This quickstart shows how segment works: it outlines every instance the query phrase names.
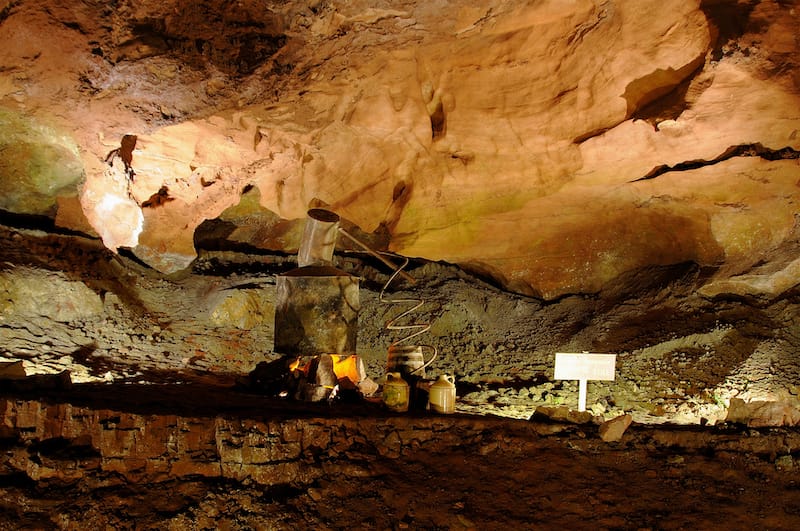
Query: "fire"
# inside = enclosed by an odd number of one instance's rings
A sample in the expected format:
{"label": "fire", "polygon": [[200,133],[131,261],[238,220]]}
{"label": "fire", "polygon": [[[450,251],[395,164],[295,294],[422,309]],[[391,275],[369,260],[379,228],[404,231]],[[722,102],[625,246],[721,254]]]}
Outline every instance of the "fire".
{"label": "fire", "polygon": [[[326,356],[331,359],[333,375],[339,383],[346,378],[353,384],[358,384],[363,378],[363,368],[360,364],[360,358],[356,355],[343,355],[334,354]],[[307,377],[312,370],[319,370],[319,366],[320,356],[309,357],[304,363],[303,357],[299,357],[289,364],[289,370],[293,373],[301,373]]]}
{"label": "fire", "polygon": [[310,360],[301,366],[302,361],[299,357],[289,365],[290,372],[301,372],[307,375],[311,364]]}
{"label": "fire", "polygon": [[380,388],[377,384],[367,377],[363,360],[358,355],[340,354],[322,354],[318,355],[299,356],[288,364],[290,378],[284,379],[288,388],[283,396],[292,396],[299,400],[311,401],[330,400],[342,393],[349,397],[358,394],[362,396],[371,396]]}
{"label": "fire", "polygon": [[359,370],[359,360],[357,356],[353,355],[332,355],[331,357],[333,361],[333,371],[339,381],[348,378],[352,384],[358,384],[362,378],[362,374]]}

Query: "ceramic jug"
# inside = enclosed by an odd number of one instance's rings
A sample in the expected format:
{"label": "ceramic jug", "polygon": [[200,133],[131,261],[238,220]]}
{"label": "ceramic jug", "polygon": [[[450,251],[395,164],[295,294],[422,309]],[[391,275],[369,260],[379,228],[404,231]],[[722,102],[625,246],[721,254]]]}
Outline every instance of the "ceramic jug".
{"label": "ceramic jug", "polygon": [[386,406],[393,411],[402,412],[408,411],[409,403],[410,389],[408,383],[404,380],[399,372],[394,372],[386,374],[386,381],[383,387],[383,401]]}
{"label": "ceramic jug", "polygon": [[429,395],[429,403],[430,407],[434,412],[447,414],[454,413],[455,409],[456,390],[453,376],[445,375],[440,375],[436,382],[430,386]]}

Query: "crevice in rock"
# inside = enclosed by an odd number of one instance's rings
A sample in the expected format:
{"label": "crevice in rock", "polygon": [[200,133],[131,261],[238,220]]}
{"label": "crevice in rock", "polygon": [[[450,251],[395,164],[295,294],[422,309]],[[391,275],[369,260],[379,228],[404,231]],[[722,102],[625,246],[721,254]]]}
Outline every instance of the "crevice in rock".
{"label": "crevice in rock", "polygon": [[432,140],[435,141],[445,136],[446,128],[446,119],[444,109],[442,103],[440,101],[430,116],[432,134]]}
{"label": "crevice in rock", "polygon": [[759,0],[752,0],[730,3],[713,0],[703,0],[699,6],[705,15],[711,27],[712,32],[711,39],[711,59],[718,62],[726,53],[725,49],[726,45],[742,36],[749,27],[751,14],[755,7],[759,4]]}
{"label": "crevice in rock", "polygon": [[0,23],[10,16],[14,8],[18,6],[21,2],[21,0],[16,0],[14,1],[9,1],[0,11]]}
{"label": "crevice in rock", "polygon": [[583,41],[585,36],[596,29],[605,20],[609,17],[609,11],[613,11],[613,5],[609,2],[604,2],[599,7],[594,18],[576,26],[567,39],[567,44],[572,46]]}
{"label": "crevice in rock", "polygon": [[55,460],[73,460],[96,457],[102,457],[100,451],[94,447],[85,440],[72,440],[58,435],[57,437],[35,441],[27,448],[29,455],[33,456],[44,457]]}
{"label": "crevice in rock", "polygon": [[684,171],[697,169],[706,166],[710,166],[727,160],[736,157],[759,157],[770,161],[792,159],[800,159],[800,151],[787,146],[779,149],[766,148],[760,143],[744,144],[731,147],[720,155],[710,160],[694,160],[682,162],[672,166],[668,165],[661,165],[654,168],[644,176],[628,182],[631,183],[653,179],[669,172],[676,171]]}
{"label": "crevice in rock", "polygon": [[47,233],[52,233],[62,235],[83,237],[93,239],[97,238],[82,232],[58,226],[53,218],[47,215],[18,213],[0,209],[0,225],[17,229],[38,230]]}

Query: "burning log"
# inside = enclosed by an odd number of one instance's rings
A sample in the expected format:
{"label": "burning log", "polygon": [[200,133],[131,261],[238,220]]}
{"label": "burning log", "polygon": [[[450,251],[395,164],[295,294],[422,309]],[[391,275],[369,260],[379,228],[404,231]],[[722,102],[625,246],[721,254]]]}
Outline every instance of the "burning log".
{"label": "burning log", "polygon": [[367,376],[364,362],[358,355],[323,354],[314,356],[301,356],[293,359],[285,358],[271,362],[262,362],[250,373],[250,387],[254,390],[265,392],[274,396],[289,397],[299,401],[315,402],[337,398],[356,397],[369,397],[375,394],[380,386]]}
{"label": "burning log", "polygon": [[291,376],[295,383],[294,388],[286,391],[293,392],[294,399],[314,402],[346,395],[370,396],[377,391],[378,385],[367,377],[363,360],[357,355],[348,355],[324,354],[304,361],[299,357],[291,368]]}

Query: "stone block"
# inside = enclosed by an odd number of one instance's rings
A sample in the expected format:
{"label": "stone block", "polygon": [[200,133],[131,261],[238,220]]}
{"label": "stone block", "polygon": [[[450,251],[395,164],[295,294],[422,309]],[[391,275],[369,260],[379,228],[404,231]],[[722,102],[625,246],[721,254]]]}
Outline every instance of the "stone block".
{"label": "stone block", "polygon": [[625,432],[632,422],[632,416],[629,414],[625,414],[605,422],[599,426],[599,434],[602,440],[606,442],[615,442],[620,441]]}

